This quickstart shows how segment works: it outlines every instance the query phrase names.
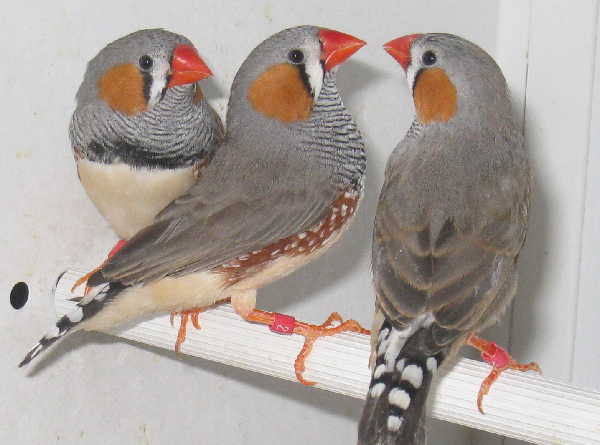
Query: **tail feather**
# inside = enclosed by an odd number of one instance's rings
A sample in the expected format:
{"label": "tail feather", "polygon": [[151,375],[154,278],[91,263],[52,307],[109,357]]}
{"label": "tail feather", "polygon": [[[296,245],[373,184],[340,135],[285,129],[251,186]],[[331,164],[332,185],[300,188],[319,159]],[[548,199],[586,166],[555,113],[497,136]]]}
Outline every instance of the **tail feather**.
{"label": "tail feather", "polygon": [[55,325],[53,330],[44,336],[38,343],[25,357],[19,365],[19,368],[27,365],[36,357],[46,350],[53,344],[70,333],[75,331],[82,327],[83,323],[91,318],[115,298],[126,286],[118,282],[114,282],[105,285],[93,298],[85,298],[80,301],[73,310],[61,317]]}
{"label": "tail feather", "polygon": [[365,405],[359,425],[358,445],[425,445],[425,432],[426,402],[434,373],[443,362],[449,352],[449,346],[435,352],[423,347],[427,337],[431,335],[428,327],[422,327],[406,340],[403,333],[385,321],[381,329],[377,344],[377,357]]}

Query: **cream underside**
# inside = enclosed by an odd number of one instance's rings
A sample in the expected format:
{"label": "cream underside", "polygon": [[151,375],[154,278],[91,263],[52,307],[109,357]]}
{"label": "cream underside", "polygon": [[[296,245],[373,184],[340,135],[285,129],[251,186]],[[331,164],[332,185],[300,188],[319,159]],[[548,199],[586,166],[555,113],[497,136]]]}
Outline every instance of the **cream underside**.
{"label": "cream underside", "polygon": [[350,221],[337,233],[327,239],[322,247],[307,255],[299,255],[292,257],[283,256],[274,261],[267,267],[255,275],[247,278],[224,290],[221,275],[208,271],[188,275],[176,278],[166,278],[146,286],[137,285],[119,294],[116,300],[108,305],[100,312],[81,327],[87,330],[101,330],[127,321],[141,315],[164,311],[175,312],[211,306],[217,302],[226,298],[232,298],[232,302],[236,307],[236,298],[244,298],[249,290],[259,289],[277,280],[285,277],[306,264],[316,259],[338,241],[354,219],[354,214]]}
{"label": "cream underside", "polygon": [[193,167],[169,170],[134,169],[127,165],[121,164],[116,165],[99,163],[86,160],[78,160],[77,165],[78,173],[83,186],[92,201],[121,238],[128,240],[141,229],[151,224],[157,214],[173,200],[188,190],[195,182]]}

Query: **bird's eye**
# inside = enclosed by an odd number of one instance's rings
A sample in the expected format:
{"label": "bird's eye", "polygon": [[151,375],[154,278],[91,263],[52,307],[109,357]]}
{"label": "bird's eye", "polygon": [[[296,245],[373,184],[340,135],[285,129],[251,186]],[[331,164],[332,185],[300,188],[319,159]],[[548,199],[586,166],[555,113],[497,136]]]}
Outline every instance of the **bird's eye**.
{"label": "bird's eye", "polygon": [[432,51],[427,51],[423,54],[422,59],[422,61],[424,65],[430,66],[436,63],[437,59],[436,54]]}
{"label": "bird's eye", "polygon": [[145,55],[141,57],[140,56],[139,63],[138,61],[140,67],[144,70],[149,70],[153,65],[153,60],[150,56],[146,55]]}
{"label": "bird's eye", "polygon": [[297,49],[294,49],[289,52],[287,56],[288,61],[292,63],[293,64],[300,64],[304,62],[304,54],[301,50]]}

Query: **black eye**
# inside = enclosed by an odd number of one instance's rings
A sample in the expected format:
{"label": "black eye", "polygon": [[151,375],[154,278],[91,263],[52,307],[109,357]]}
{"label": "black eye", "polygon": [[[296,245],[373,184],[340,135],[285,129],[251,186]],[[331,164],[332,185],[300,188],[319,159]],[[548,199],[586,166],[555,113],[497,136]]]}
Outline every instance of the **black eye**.
{"label": "black eye", "polygon": [[304,62],[304,54],[301,50],[297,49],[293,49],[295,50],[292,50],[288,53],[287,58],[291,63],[296,64],[300,64]]}
{"label": "black eye", "polygon": [[430,66],[436,63],[437,59],[436,54],[432,51],[427,51],[423,54],[422,59],[422,61],[424,65]]}
{"label": "black eye", "polygon": [[153,65],[153,60],[150,56],[146,55],[145,55],[141,57],[140,56],[139,63],[138,61],[140,67],[144,70],[149,70]]}

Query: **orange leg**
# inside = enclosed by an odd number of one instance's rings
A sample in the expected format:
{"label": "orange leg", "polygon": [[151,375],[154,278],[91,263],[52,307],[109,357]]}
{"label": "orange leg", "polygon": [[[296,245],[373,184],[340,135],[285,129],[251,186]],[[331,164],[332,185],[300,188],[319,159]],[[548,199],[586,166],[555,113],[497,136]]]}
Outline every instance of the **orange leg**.
{"label": "orange leg", "polygon": [[533,362],[525,365],[520,364],[509,355],[507,351],[500,347],[495,342],[489,342],[476,335],[471,335],[465,340],[465,344],[472,346],[480,351],[483,359],[493,367],[492,371],[482,383],[478,394],[477,403],[479,411],[483,414],[482,404],[483,396],[488,394],[491,386],[498,378],[503,371],[507,369],[511,369],[521,371],[526,371],[533,370],[541,374],[541,369],[537,363]]}
{"label": "orange leg", "polygon": [[[215,303],[211,306],[191,310],[187,310],[179,312],[181,317],[180,322],[180,327],[178,333],[177,339],[175,345],[175,352],[180,359],[180,350],[181,344],[185,341],[187,329],[186,329],[188,320],[191,316],[193,326],[197,329],[201,329],[198,319],[199,314],[205,311],[211,307],[222,303],[230,299],[225,299]],[[172,312],[170,316],[170,321],[172,326],[174,326],[174,318],[178,312]]]}
{"label": "orange leg", "polygon": [[[361,327],[359,323],[354,320],[348,320],[344,322],[338,313],[333,312],[323,325],[315,325],[296,321],[293,317],[276,313],[271,313],[255,309],[247,315],[240,314],[248,321],[260,323],[269,325],[271,330],[283,334],[290,334],[295,333],[305,337],[305,341],[302,349],[295,360],[295,373],[298,380],[302,384],[311,386],[316,383],[304,379],[302,375],[306,368],[305,361],[310,353],[315,342],[319,337],[330,336],[346,331],[357,332],[363,334],[370,335],[370,331]],[[334,326],[334,322],[339,324]]]}
{"label": "orange leg", "polygon": [[[109,253],[106,260],[102,264],[92,271],[87,274],[76,281],[71,290],[72,294],[75,290],[75,289],[84,283],[86,283],[90,277],[98,271],[101,270],[111,257],[115,255],[123,246],[127,242],[124,240],[120,240],[113,248]],[[84,293],[84,297],[88,294],[91,289],[86,286]]]}

